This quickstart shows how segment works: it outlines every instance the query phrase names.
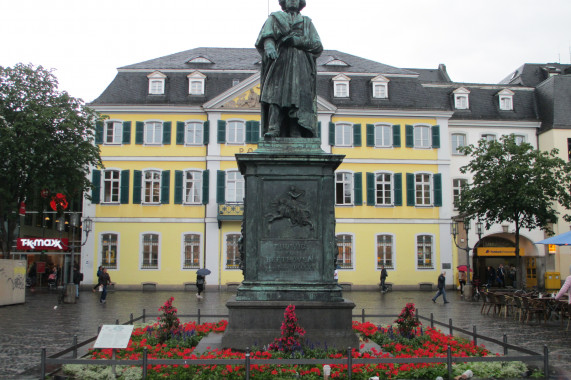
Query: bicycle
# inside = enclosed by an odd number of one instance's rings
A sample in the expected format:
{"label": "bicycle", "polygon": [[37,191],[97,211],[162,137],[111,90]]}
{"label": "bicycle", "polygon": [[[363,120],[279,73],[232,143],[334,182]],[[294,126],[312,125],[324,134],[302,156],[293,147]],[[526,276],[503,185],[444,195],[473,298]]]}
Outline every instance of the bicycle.
{"label": "bicycle", "polygon": [[479,301],[482,296],[482,293],[487,293],[488,291],[488,285],[486,284],[481,285],[479,280],[474,280],[472,284],[473,284],[473,292],[472,299],[475,301]]}

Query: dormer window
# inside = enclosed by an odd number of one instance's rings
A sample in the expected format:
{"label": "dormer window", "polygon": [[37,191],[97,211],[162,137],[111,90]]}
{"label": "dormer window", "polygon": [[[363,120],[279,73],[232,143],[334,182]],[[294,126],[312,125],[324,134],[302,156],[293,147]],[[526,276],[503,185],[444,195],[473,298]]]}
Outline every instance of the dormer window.
{"label": "dormer window", "polygon": [[198,56],[198,57],[193,58],[188,61],[188,63],[201,63],[212,64],[213,62],[207,58],[206,58],[202,56]]}
{"label": "dormer window", "polygon": [[189,83],[189,94],[192,95],[204,95],[205,91],[205,82],[206,76],[203,74],[197,71],[195,71],[187,76]]}
{"label": "dormer window", "polygon": [[513,110],[513,100],[514,92],[508,89],[503,89],[505,90],[501,90],[498,94],[500,111],[501,110],[505,111],[509,111]]}
{"label": "dormer window", "polygon": [[165,83],[167,76],[158,71],[155,71],[147,76],[149,83],[149,89],[148,93],[151,95],[163,95],[165,92]]}
{"label": "dormer window", "polygon": [[333,80],[334,88],[334,97],[339,98],[348,98],[350,95],[350,89],[349,84],[351,79],[343,74],[339,74],[332,79]]}
{"label": "dormer window", "polygon": [[469,97],[470,91],[467,89],[463,87],[457,89],[453,92],[454,96],[454,101],[455,109],[461,110],[465,110],[469,109]]}
{"label": "dormer window", "polygon": [[372,88],[373,98],[382,99],[387,99],[388,97],[388,84],[389,80],[385,77],[381,75],[379,75],[371,80],[372,84]]}

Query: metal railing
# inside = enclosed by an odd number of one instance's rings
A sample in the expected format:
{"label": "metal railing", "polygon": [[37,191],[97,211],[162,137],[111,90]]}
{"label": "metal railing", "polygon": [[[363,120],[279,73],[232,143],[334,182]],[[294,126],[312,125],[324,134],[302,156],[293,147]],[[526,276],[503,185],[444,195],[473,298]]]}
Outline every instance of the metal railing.
{"label": "metal railing", "polygon": [[[547,345],[544,345],[543,353],[539,353],[508,343],[506,333],[501,340],[488,337],[477,333],[476,325],[471,331],[454,326],[451,318],[448,323],[435,321],[432,313],[427,317],[421,316],[417,308],[416,315],[417,320],[424,320],[430,322],[430,327],[437,325],[448,328],[449,335],[453,336],[455,331],[471,336],[476,346],[479,339],[497,344],[502,347],[504,356],[470,357],[460,357],[452,356],[451,347],[448,345],[446,357],[418,358],[352,358],[352,347],[347,348],[347,357],[339,359],[252,359],[249,350],[245,354],[244,359],[148,359],[147,348],[144,349],[142,358],[137,360],[99,359],[77,359],[77,353],[78,349],[95,341],[97,336],[78,343],[75,335],[72,346],[48,357],[44,347],[41,351],[41,380],[46,379],[46,366],[59,366],[67,364],[96,365],[116,366],[117,365],[142,367],[142,378],[146,379],[148,366],[165,365],[245,365],[245,379],[250,380],[250,366],[255,365],[278,365],[282,366],[305,365],[348,365],[347,378],[351,379],[353,365],[363,364],[388,364],[429,363],[446,364],[449,379],[452,379],[452,365],[456,363],[477,362],[510,362],[514,361],[531,362],[542,361],[544,374],[548,378],[549,368],[549,354]],[[185,318],[196,319],[199,325],[203,318],[229,318],[224,314],[204,314],[198,309],[198,314],[179,314],[178,318]],[[369,318],[395,318],[399,315],[385,314],[366,314],[363,308],[360,314],[352,314],[353,318],[361,318],[363,323]],[[129,320],[122,325],[130,325],[138,321],[145,323],[147,318],[156,318],[160,315],[148,315],[144,308],[142,315],[134,319],[132,312]],[[507,356],[510,349],[520,354],[515,356]],[[72,358],[61,358],[68,353],[72,354]],[[115,324],[120,324],[118,319]]]}

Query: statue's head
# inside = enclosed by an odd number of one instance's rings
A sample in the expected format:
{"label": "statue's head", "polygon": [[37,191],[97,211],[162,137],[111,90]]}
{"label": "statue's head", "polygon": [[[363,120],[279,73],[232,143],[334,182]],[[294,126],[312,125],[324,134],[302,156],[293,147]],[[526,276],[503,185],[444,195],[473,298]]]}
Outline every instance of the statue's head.
{"label": "statue's head", "polygon": [[[289,1],[293,1],[291,0],[279,0],[279,3],[283,11],[284,9],[284,12],[287,8],[286,3]],[[301,11],[306,5],[306,0],[298,0],[299,4],[298,11]]]}

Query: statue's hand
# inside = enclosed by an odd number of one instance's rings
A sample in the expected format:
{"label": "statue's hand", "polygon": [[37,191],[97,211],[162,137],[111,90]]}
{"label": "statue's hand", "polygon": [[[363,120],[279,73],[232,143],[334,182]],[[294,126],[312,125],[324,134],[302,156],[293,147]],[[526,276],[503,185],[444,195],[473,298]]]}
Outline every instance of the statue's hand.
{"label": "statue's hand", "polygon": [[267,58],[274,60],[278,58],[278,54],[275,48],[275,46],[271,45],[269,45],[265,47],[265,51]]}

